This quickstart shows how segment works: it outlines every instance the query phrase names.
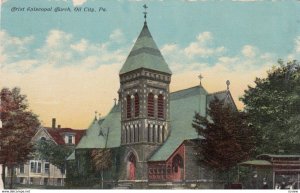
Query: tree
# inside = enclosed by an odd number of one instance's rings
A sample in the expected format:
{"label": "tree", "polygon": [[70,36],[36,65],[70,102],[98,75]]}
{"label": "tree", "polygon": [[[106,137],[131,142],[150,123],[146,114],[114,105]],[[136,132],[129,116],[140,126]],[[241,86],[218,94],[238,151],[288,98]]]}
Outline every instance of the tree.
{"label": "tree", "polygon": [[0,131],[0,163],[3,164],[3,179],[5,183],[5,167],[8,167],[11,176],[9,189],[13,187],[13,179],[14,169],[16,165],[26,162],[30,158],[30,154],[33,150],[33,146],[31,140],[36,130],[40,125],[40,123],[36,115],[27,108],[29,108],[26,95],[21,94],[20,88],[14,88],[11,90],[7,88],[3,88],[0,93],[1,101],[1,118],[3,125]]}
{"label": "tree", "polygon": [[300,64],[296,61],[287,62],[287,65],[281,60],[279,60],[279,67],[274,67],[269,71],[266,78],[255,78],[255,87],[248,86],[248,88],[245,92],[244,96],[240,99],[245,105],[245,111],[248,113],[249,121],[256,130],[257,154],[266,153],[277,153],[281,150],[283,150],[287,153],[299,153],[300,137]]}
{"label": "tree", "polygon": [[54,142],[51,140],[39,140],[36,144],[36,156],[38,156],[43,159],[48,161],[59,169],[60,169],[62,175],[63,175],[66,167],[66,160],[68,156],[72,153],[73,150],[74,149],[64,145],[58,145]]}
{"label": "tree", "polygon": [[106,149],[107,148],[103,149],[95,149],[91,151],[91,158],[95,171],[100,171],[104,169],[110,168],[112,164],[112,154],[110,149]]}
{"label": "tree", "polygon": [[103,170],[110,168],[112,165],[112,153],[110,149],[105,148],[103,149],[95,149],[91,151],[91,155],[92,165],[95,171],[100,172],[101,172],[101,186],[103,190]]}
{"label": "tree", "polygon": [[205,138],[198,141],[196,148],[199,164],[203,164],[208,167],[213,169],[218,172],[227,172],[228,174],[229,169],[241,162],[249,158],[254,149],[253,134],[251,129],[246,120],[246,114],[238,111],[217,98],[216,98],[209,104],[208,117],[202,117],[199,113],[195,113],[194,119],[192,125],[201,137]]}

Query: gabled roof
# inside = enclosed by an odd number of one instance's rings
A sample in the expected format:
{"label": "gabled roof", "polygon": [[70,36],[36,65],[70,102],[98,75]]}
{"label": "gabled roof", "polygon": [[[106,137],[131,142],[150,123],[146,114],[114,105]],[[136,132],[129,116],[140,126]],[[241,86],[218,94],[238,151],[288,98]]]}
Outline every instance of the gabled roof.
{"label": "gabled roof", "polygon": [[75,160],[75,149],[67,158],[68,162],[70,160]]}
{"label": "gabled roof", "polygon": [[106,148],[119,147],[121,143],[121,123],[120,104],[116,104],[111,110],[105,118],[98,121],[97,120],[93,120],[93,121],[89,127],[86,132],[86,135],[84,135],[79,143],[76,147],[76,149],[95,148]]}
{"label": "gabled roof", "polygon": [[69,128],[55,128],[45,127],[46,130],[50,135],[55,142],[59,145],[65,145],[64,136],[65,133],[74,133],[75,135],[75,145],[78,144],[78,143],[83,135],[84,135],[85,131],[86,130],[77,130]]}
{"label": "gabled roof", "polygon": [[231,94],[229,90],[223,90],[225,91],[220,91],[213,93],[208,94],[207,99],[207,106],[209,106],[210,102],[215,99],[215,97],[219,99],[220,100],[224,100],[225,103],[232,105],[233,108],[237,109],[236,105],[235,104]]}
{"label": "gabled roof", "polygon": [[145,22],[141,32],[136,41],[130,53],[120,71],[120,75],[140,68],[144,68],[158,71],[163,72],[169,74],[171,74],[171,70],[169,68],[156,44],[153,39],[151,35],[146,22]]}
{"label": "gabled roof", "polygon": [[167,160],[170,156],[176,149],[184,140],[189,139],[201,138],[196,131],[192,126],[192,122],[195,111],[199,112],[201,107],[200,105],[203,98],[199,96],[202,94],[206,95],[206,92],[202,86],[197,86],[191,88],[171,93],[170,108],[170,131],[171,131],[170,135],[166,141],[154,154],[149,161],[160,161]]}
{"label": "gabled roof", "polygon": [[[152,156],[149,161],[164,161],[168,159],[184,140],[193,139],[200,138],[198,139],[203,139],[203,137],[198,135],[197,131],[192,127],[192,123],[194,116],[195,112],[200,112],[200,108],[207,108],[200,105],[205,104],[216,97],[220,99],[220,100],[225,99],[230,95],[230,91],[225,91],[209,94],[201,85],[171,93],[170,98],[170,122],[171,132],[169,137],[166,141]],[[206,102],[200,100],[204,100],[206,98]],[[202,95],[207,97],[200,97]]]}
{"label": "gabled roof", "polygon": [[[204,100],[208,100],[212,97],[226,97],[225,93],[230,94],[229,91],[210,94],[201,86],[197,86],[174,92],[170,94],[170,124],[171,132],[165,143],[153,154],[149,161],[163,161],[168,159],[171,154],[175,151],[184,140],[201,138],[192,126],[193,117],[195,112],[199,112],[201,108],[207,108],[200,105],[202,104],[206,104]],[[76,149],[95,148],[108,148],[119,147],[121,144],[121,117],[120,104],[116,104],[111,110],[105,118],[99,121],[95,121],[94,120],[77,146]],[[103,135],[99,135],[101,129]],[[206,97],[199,97],[203,95]],[[108,137],[106,137],[108,133]]]}

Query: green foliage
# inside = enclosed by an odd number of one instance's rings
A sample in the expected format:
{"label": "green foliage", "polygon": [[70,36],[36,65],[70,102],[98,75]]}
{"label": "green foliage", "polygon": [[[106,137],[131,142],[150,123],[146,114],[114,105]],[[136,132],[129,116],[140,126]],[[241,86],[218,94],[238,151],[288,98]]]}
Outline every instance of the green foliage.
{"label": "green foliage", "polygon": [[69,188],[102,188],[102,182],[104,181],[103,187],[108,188],[112,182],[105,182],[112,179],[117,180],[116,175],[117,177],[118,167],[116,161],[118,152],[117,150],[107,149],[76,149],[76,160],[68,161],[67,164],[67,176],[66,183]]}
{"label": "green foliage", "polygon": [[227,105],[222,101],[221,101],[216,98],[210,103],[210,107],[208,110],[208,117],[203,117],[198,113],[196,113],[192,124],[200,136],[205,137],[198,142],[196,149],[200,164],[203,164],[218,171],[228,171],[231,167],[236,166],[236,164],[249,158],[254,148],[253,137],[252,131],[246,120],[246,114],[238,111]]}
{"label": "green foliage", "polygon": [[94,171],[99,171],[110,168],[112,165],[112,154],[110,149],[95,149],[91,151],[91,158],[93,166],[93,168],[96,170]]}
{"label": "green foliage", "polygon": [[66,162],[67,157],[72,153],[72,149],[70,147],[63,145],[59,145],[55,144],[52,140],[41,140],[37,142],[36,147],[37,152],[41,159],[47,160],[61,170],[61,172],[63,172],[65,168]]}
{"label": "green foliage", "polygon": [[257,154],[266,153],[277,153],[281,150],[285,150],[285,153],[299,153],[299,148],[300,136],[300,64],[296,61],[292,61],[285,64],[279,59],[279,67],[274,67],[269,71],[266,78],[256,78],[255,81],[256,86],[254,87],[249,86],[244,95],[240,100],[245,104],[245,110],[249,116],[249,122],[253,125],[256,130]]}

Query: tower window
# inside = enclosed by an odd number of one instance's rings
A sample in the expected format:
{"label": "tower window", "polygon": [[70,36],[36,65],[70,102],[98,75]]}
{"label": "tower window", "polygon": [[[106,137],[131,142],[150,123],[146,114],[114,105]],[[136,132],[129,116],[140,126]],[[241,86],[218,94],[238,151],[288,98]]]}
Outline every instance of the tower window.
{"label": "tower window", "polygon": [[150,117],[154,117],[154,97],[153,93],[149,93],[148,96],[148,116]]}
{"label": "tower window", "polygon": [[135,117],[138,117],[139,115],[140,108],[139,107],[139,96],[137,92],[134,97],[134,103],[135,107],[134,105],[135,111]]}
{"label": "tower window", "polygon": [[127,97],[127,118],[131,118],[131,99],[130,95],[127,95],[126,99]]}
{"label": "tower window", "polygon": [[151,130],[150,125],[149,123],[147,129],[148,127],[148,142],[150,142],[151,138]]}
{"label": "tower window", "polygon": [[158,118],[164,118],[164,101],[163,96],[164,95],[160,94],[158,96],[158,103],[157,101],[158,105]]}

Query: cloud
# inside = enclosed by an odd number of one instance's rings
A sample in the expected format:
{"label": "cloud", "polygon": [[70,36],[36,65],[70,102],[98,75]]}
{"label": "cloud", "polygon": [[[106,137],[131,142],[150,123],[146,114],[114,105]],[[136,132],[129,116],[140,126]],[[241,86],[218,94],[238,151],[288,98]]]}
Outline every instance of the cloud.
{"label": "cloud", "polygon": [[209,47],[209,45],[213,39],[211,32],[202,32],[204,33],[200,33],[196,38],[196,41],[191,43],[190,44],[189,46],[184,49],[185,55],[189,57],[195,57],[193,56],[204,57],[208,57],[210,56],[219,54],[224,52],[225,50],[225,48],[223,46],[215,48],[213,48]]}
{"label": "cloud", "polygon": [[295,51],[296,53],[300,53],[300,36],[298,36],[295,40]]}
{"label": "cloud", "polygon": [[88,1],[86,0],[73,0],[73,4],[74,6],[78,6],[82,5],[86,2]]}
{"label": "cloud", "polygon": [[288,60],[300,60],[300,36],[297,36],[294,40],[294,47],[293,52],[288,55],[285,59]]}
{"label": "cloud", "polygon": [[80,42],[73,44],[70,45],[71,49],[75,50],[76,51],[81,53],[86,51],[88,47],[88,41],[84,39],[81,39]]}
{"label": "cloud", "polygon": [[59,30],[51,30],[47,38],[46,39],[46,43],[49,48],[54,48],[54,49],[58,48],[62,45],[65,45],[61,43],[65,41],[69,42],[68,41],[72,38],[72,35]]}
{"label": "cloud", "polygon": [[249,45],[245,45],[242,50],[242,54],[246,57],[252,58],[256,56],[256,50],[253,46]]}
{"label": "cloud", "polygon": [[211,58],[220,57],[226,53],[226,48],[223,46],[214,46],[214,40],[212,32],[202,32],[197,35],[194,41],[189,43],[187,47],[181,47],[176,44],[166,44],[161,47],[161,51],[166,60],[169,64],[172,71],[176,73],[179,72],[191,70],[200,70],[203,66],[208,65],[206,60]]}
{"label": "cloud", "polygon": [[[42,45],[37,49],[32,51],[29,46],[34,41],[34,37],[30,36],[21,38],[12,36],[4,31],[0,31],[0,38],[4,43],[0,45],[0,59],[5,66],[0,69],[1,84],[9,87],[18,86],[22,88],[22,92],[28,95],[30,106],[35,113],[39,114],[45,125],[50,125],[51,117],[56,117],[62,126],[79,127],[86,127],[93,116],[93,112],[97,110],[103,114],[107,114],[113,103],[113,98],[117,97],[117,91],[119,87],[118,73],[129,52],[130,45],[124,44],[126,39],[120,29],[113,30],[105,42],[90,42],[87,38],[76,39],[72,34],[56,29],[50,30]],[[249,84],[253,84],[254,78],[266,76],[266,71],[275,64],[277,59],[272,53],[262,52],[253,45],[243,45],[237,54],[230,55],[226,52],[227,48],[222,45],[214,45],[213,33],[205,32],[199,34],[186,47],[172,43],[166,44],[161,47],[161,51],[173,72],[171,87],[172,91],[187,88],[199,84],[197,76],[201,73],[204,77],[202,83],[209,93],[226,89],[226,79],[231,81],[230,89],[238,106],[242,108],[242,103],[237,100]],[[295,48],[293,54],[299,54],[300,37],[296,37],[295,42]],[[118,46],[111,46],[118,42]]]}
{"label": "cloud", "polygon": [[119,43],[121,43],[125,41],[125,37],[123,33],[120,29],[117,29],[115,30],[111,33],[109,37],[111,41]]}
{"label": "cloud", "polygon": [[241,96],[248,85],[253,85],[255,77],[262,77],[266,76],[266,71],[276,64],[277,59],[273,53],[261,53],[258,48],[252,45],[244,45],[236,55],[230,55],[226,52],[227,48],[224,46],[213,46],[213,35],[209,32],[203,32],[198,35],[195,41],[191,42],[187,47],[181,47],[176,44],[166,44],[161,47],[162,53],[170,66],[173,73],[171,88],[171,90],[177,90],[182,89],[199,84],[198,76],[200,73],[205,77],[202,81],[205,88],[210,92],[214,92],[226,89],[226,80],[231,80],[231,92],[238,107],[242,109],[243,105],[238,99]]}
{"label": "cloud", "polygon": [[113,104],[113,98],[117,98],[118,82],[118,73],[121,66],[119,63],[95,67],[93,71],[81,66],[66,66],[59,68],[57,68],[51,65],[43,65],[38,67],[30,73],[20,73],[8,69],[0,70],[1,86],[11,87],[18,86],[22,89],[22,93],[27,94],[31,110],[39,115],[45,126],[50,125],[51,117],[56,117],[58,121],[63,127],[86,128],[94,116],[94,111],[96,110],[104,115],[108,112]]}
{"label": "cloud", "polygon": [[[58,30],[51,30],[46,38],[44,45],[41,48],[37,49],[37,56],[42,63],[47,64],[51,64],[58,67],[73,65],[80,65],[85,66],[90,68],[95,67],[102,65],[108,65],[111,63],[122,62],[126,55],[124,51],[128,49],[121,46],[117,49],[109,49],[110,45],[114,44],[115,40],[109,39],[109,41],[100,43],[92,43],[85,39],[76,40],[71,34]],[[110,36],[111,37],[121,36],[119,32],[113,31]]]}
{"label": "cloud", "polygon": [[1,41],[0,50],[0,62],[1,66],[5,65],[7,63],[18,60],[19,59],[23,59],[29,57],[29,53],[28,48],[34,39],[34,37],[30,36],[22,38],[18,37],[14,37],[9,34],[4,30],[0,30],[0,43]]}
{"label": "cloud", "polygon": [[[77,39],[71,34],[55,29],[49,31],[42,45],[34,51],[29,47],[35,38],[30,36],[22,38],[12,36],[5,31],[0,31],[0,36],[2,44],[0,46],[0,60],[3,61],[0,72],[1,81],[0,86],[12,87],[16,86],[21,87],[23,93],[28,95],[30,106],[35,113],[39,114],[41,119],[46,125],[50,125],[51,117],[55,116],[60,122],[60,124],[70,127],[87,127],[95,109],[104,115],[108,112],[113,103],[112,99],[117,97],[118,84],[118,73],[129,51],[127,46],[121,45],[117,48],[111,50],[110,46],[115,41],[107,37],[108,41],[104,42],[91,42],[86,39]],[[121,37],[121,30],[116,30],[111,33],[110,37]]]}

